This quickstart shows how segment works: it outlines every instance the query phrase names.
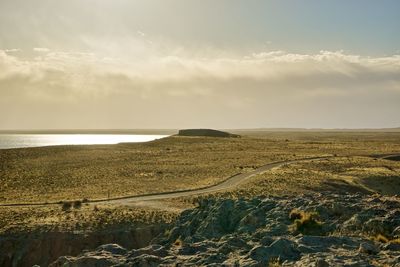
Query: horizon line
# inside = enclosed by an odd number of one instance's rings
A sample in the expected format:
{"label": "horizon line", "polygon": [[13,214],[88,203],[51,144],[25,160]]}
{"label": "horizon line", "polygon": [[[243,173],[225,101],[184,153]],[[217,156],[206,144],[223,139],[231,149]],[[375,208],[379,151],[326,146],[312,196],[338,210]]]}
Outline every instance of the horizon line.
{"label": "horizon line", "polygon": [[364,130],[362,131],[381,130],[379,131],[388,130],[399,130],[400,132],[400,127],[384,127],[370,128],[366,127],[362,128],[354,128],[338,127],[332,128],[310,127],[312,128],[304,127],[255,127],[233,128],[226,128],[204,127],[183,127],[181,128],[63,128],[65,129],[57,128],[29,129],[0,129],[0,133],[3,132],[3,133],[8,132],[8,133],[17,132],[67,132],[75,131],[74,132],[80,131],[84,132],[97,131],[108,132],[106,131],[114,132],[119,131],[123,132],[136,131],[176,131],[182,129],[215,129],[222,130],[251,131],[260,131],[283,130],[288,131],[292,130],[313,131],[328,131],[330,130],[335,131]]}

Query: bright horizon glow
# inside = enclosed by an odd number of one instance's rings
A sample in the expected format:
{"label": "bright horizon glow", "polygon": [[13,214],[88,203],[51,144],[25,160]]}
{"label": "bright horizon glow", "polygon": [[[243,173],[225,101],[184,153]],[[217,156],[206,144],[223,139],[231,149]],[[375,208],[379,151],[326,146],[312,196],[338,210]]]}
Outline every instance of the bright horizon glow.
{"label": "bright horizon glow", "polygon": [[31,147],[53,146],[60,145],[89,145],[112,144],[136,142],[147,142],[166,137],[168,135],[141,135],[109,134],[9,134],[3,135],[0,135],[0,149]]}
{"label": "bright horizon glow", "polygon": [[0,130],[41,129],[146,129],[216,128],[220,129],[257,128],[387,128],[400,127],[400,20],[398,13],[400,2],[395,0],[316,1],[232,0],[211,1],[177,0],[160,1],[116,0],[59,1],[45,0],[32,1],[4,0],[0,2]]}

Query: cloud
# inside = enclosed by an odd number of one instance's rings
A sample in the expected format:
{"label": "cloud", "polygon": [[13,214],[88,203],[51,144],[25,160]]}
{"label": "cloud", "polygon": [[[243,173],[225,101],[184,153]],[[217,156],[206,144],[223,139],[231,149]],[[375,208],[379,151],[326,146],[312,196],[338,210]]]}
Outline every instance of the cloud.
{"label": "cloud", "polygon": [[[64,107],[63,116],[68,116],[67,105],[76,105],[78,110],[85,113],[88,109],[99,112],[109,112],[102,117],[122,118],[120,124],[114,126],[113,121],[102,127],[122,127],[129,122],[128,115],[137,112],[150,112],[148,121],[137,120],[141,127],[148,127],[153,123],[159,125],[162,121],[171,123],[163,127],[175,127],[187,119],[188,113],[201,122],[214,123],[215,114],[221,114],[226,127],[232,127],[240,121],[243,127],[247,125],[265,126],[265,114],[271,114],[279,111],[279,118],[268,123],[276,122],[272,126],[281,125],[279,121],[302,123],[310,127],[314,125],[323,127],[323,116],[332,116],[330,124],[341,126],[340,121],[351,126],[351,116],[345,117],[348,112],[360,111],[357,118],[352,118],[366,124],[368,120],[359,120],[365,116],[373,117],[376,113],[386,117],[383,121],[395,123],[399,120],[391,115],[400,112],[398,104],[400,100],[400,56],[374,57],[346,54],[342,51],[324,51],[314,54],[300,54],[277,51],[256,53],[249,55],[225,56],[191,56],[187,51],[177,50],[173,53],[159,53],[157,57],[152,53],[136,58],[128,53],[126,57],[106,57],[95,53],[59,52],[35,48],[42,53],[39,57],[34,57],[29,60],[8,54],[0,49],[0,97],[3,101],[3,108],[7,107],[6,101],[15,105],[32,105],[36,103],[42,109],[53,109],[56,104],[59,110]],[[89,116],[91,121],[99,114],[95,112]],[[187,114],[182,115],[184,109]]]}
{"label": "cloud", "polygon": [[19,52],[22,50],[18,49],[7,49],[5,50],[4,51],[4,52],[9,53]]}
{"label": "cloud", "polygon": [[51,50],[47,48],[33,48],[33,51],[38,52],[48,52]]}
{"label": "cloud", "polygon": [[[178,55],[136,60],[101,57],[93,53],[53,52],[47,49],[34,48],[44,54],[29,61],[8,54],[4,51],[0,51],[0,64],[3,79],[17,79],[23,77],[32,82],[49,82],[53,84],[68,82],[69,86],[62,86],[74,93],[107,89],[111,93],[126,90],[150,89],[156,93],[161,93],[171,90],[176,96],[178,91],[182,91],[181,95],[186,95],[202,87],[207,91],[216,94],[226,86],[238,90],[264,90],[270,92],[278,90],[286,90],[292,92],[301,91],[305,92],[320,89],[335,90],[340,92],[344,90],[356,90],[375,86],[381,92],[391,89],[397,89],[400,82],[400,56],[396,55],[389,57],[362,57],[358,55],[350,55],[339,52],[322,51],[313,55],[287,53],[280,51],[258,53],[243,57],[219,58],[191,58]],[[122,88],[112,87],[119,79],[127,84]],[[46,90],[37,88],[34,90]]]}

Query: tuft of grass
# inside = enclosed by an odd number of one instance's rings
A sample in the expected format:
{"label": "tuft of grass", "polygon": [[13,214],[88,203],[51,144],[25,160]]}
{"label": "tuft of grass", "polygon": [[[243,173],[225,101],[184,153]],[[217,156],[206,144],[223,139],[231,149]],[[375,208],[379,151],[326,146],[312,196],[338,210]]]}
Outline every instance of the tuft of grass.
{"label": "tuft of grass", "polygon": [[179,238],[175,240],[174,245],[174,246],[181,247],[183,246],[183,241]]}
{"label": "tuft of grass", "polygon": [[280,260],[278,256],[277,258],[273,258],[268,261],[268,265],[266,266],[271,267],[278,267],[282,266],[280,262]]}
{"label": "tuft of grass", "polygon": [[295,231],[304,234],[314,234],[318,235],[322,233],[322,223],[323,222],[319,221],[319,217],[318,213],[314,212],[308,212],[297,210],[292,210],[289,215],[289,217],[293,222],[294,220],[293,226],[292,226]]}
{"label": "tuft of grass", "polygon": [[374,239],[376,241],[382,243],[388,243],[389,241],[389,239],[383,235],[382,234],[378,234]]}
{"label": "tuft of grass", "polygon": [[374,241],[382,243],[383,243],[400,244],[400,238],[392,239],[389,238],[381,234],[379,234],[373,238]]}
{"label": "tuft of grass", "polygon": [[393,244],[400,244],[400,238],[395,239],[388,241]]}

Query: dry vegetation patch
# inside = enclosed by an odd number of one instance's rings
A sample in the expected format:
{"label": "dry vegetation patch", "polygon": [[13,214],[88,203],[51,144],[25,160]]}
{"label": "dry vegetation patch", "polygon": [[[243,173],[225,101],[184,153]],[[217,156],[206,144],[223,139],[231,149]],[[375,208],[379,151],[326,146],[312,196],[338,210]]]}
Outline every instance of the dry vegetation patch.
{"label": "dry vegetation patch", "polygon": [[389,195],[395,195],[400,193],[400,162],[368,157],[335,157],[327,159],[321,160],[304,161],[276,168],[255,177],[234,189],[221,193],[215,194],[224,197],[234,197],[232,198],[276,195],[294,195],[318,192],[344,192],[377,193]]}
{"label": "dry vegetation patch", "polygon": [[[270,195],[295,195],[324,190],[335,190],[365,192],[378,192],[390,194],[399,192],[400,161],[396,161],[363,157],[353,157],[354,154],[391,153],[400,151],[400,134],[364,133],[267,133],[239,138],[172,137],[146,143],[137,143],[102,146],[69,146],[0,150],[0,203],[58,201],[67,203],[63,212],[63,205],[44,207],[9,208],[0,207],[0,231],[8,231],[40,226],[59,227],[66,229],[87,229],[124,222],[129,223],[136,220],[153,221],[162,216],[167,221],[178,213],[178,209],[161,212],[158,205],[138,207],[132,209],[125,207],[89,206],[85,203],[87,199],[104,198],[202,187],[216,183],[236,173],[250,171],[269,162],[335,154],[339,157],[322,160],[306,161],[277,168],[255,177],[235,189],[216,194],[221,197],[246,197]],[[181,209],[189,207],[204,195],[169,201],[171,205],[177,205]]]}
{"label": "dry vegetation patch", "polygon": [[293,222],[292,229],[295,233],[298,232],[303,234],[312,235],[317,235],[321,234],[322,223],[320,220],[318,213],[314,212],[307,212],[295,209],[290,212],[289,217]]}
{"label": "dry vegetation patch", "polygon": [[0,234],[18,232],[25,232],[39,228],[48,231],[95,231],[112,226],[116,227],[120,227],[138,224],[147,224],[170,223],[175,219],[179,212],[168,211],[149,207],[119,207],[103,205],[83,205],[78,209],[71,208],[65,209],[63,205],[54,205],[50,206],[24,207],[0,207]]}
{"label": "dry vegetation patch", "polygon": [[[93,146],[64,146],[18,149],[0,150],[0,203],[20,202],[65,201],[113,197],[198,188],[217,183],[236,173],[249,171],[269,162],[324,155],[339,155],[381,153],[388,153],[400,151],[399,133],[308,133],[269,132],[240,138],[180,137],[171,137],[145,143]],[[272,185],[278,191],[293,187],[302,182],[304,176],[308,177],[307,182],[311,188],[318,182],[318,177],[325,174],[318,169],[316,173],[310,170],[309,166],[293,166],[274,172],[275,182],[259,180],[263,183],[262,187]],[[353,164],[352,173],[364,171],[355,169],[360,166]],[[286,182],[293,185],[281,188]],[[330,165],[330,171],[337,167]],[[394,165],[388,163],[384,166]]]}

